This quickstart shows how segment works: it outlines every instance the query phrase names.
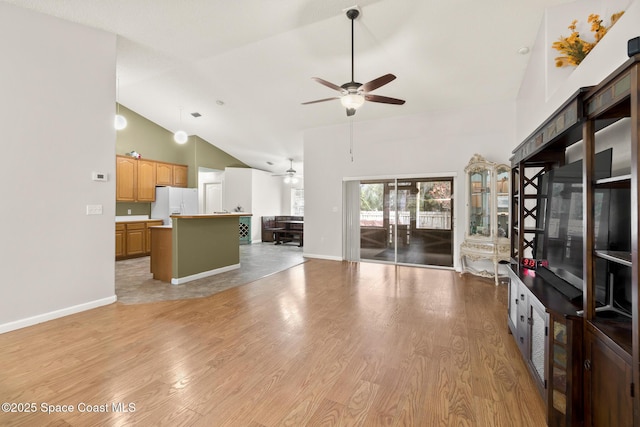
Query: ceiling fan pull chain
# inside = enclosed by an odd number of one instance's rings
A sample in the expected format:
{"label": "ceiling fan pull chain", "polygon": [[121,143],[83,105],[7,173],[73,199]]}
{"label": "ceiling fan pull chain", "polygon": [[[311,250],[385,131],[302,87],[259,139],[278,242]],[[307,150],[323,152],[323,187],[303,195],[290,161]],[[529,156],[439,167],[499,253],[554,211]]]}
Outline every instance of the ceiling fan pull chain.
{"label": "ceiling fan pull chain", "polygon": [[351,117],[349,122],[350,126],[350,154],[352,164],[354,162],[353,147],[353,118]]}

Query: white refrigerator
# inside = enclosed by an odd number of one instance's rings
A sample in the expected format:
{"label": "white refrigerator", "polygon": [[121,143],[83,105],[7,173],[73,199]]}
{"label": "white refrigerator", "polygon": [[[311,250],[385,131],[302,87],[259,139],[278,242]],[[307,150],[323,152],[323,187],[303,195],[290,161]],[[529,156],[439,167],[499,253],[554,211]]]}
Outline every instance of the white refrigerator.
{"label": "white refrigerator", "polygon": [[163,219],[164,225],[171,225],[171,220],[170,216],[177,214],[183,215],[198,214],[198,206],[199,202],[198,197],[198,190],[194,188],[162,187],[156,187],[156,201],[151,203],[151,219]]}

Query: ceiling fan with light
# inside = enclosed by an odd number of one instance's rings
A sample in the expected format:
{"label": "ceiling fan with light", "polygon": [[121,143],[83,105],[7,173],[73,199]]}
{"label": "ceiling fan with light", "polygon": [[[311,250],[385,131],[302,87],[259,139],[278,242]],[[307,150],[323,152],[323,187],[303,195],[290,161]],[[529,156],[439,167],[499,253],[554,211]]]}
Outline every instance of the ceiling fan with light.
{"label": "ceiling fan with light", "polygon": [[339,96],[301,103],[305,105],[339,99],[346,110],[347,116],[353,116],[358,108],[363,105],[365,101],[390,104],[401,105],[405,103],[404,100],[377,95],[370,94],[370,92],[396,79],[396,75],[390,74],[384,75],[364,84],[355,82],[354,77],[354,21],[360,14],[358,7],[354,7],[346,10],[346,15],[351,21],[351,81],[340,86],[314,76],[312,79],[323,85],[340,92]]}
{"label": "ceiling fan with light", "polygon": [[284,182],[288,184],[291,183],[291,184],[295,184],[299,181],[299,177],[296,173],[296,171],[293,167],[293,159],[289,157],[290,164],[290,168],[285,171],[285,173],[281,174],[275,174],[271,176],[280,176],[284,177]]}

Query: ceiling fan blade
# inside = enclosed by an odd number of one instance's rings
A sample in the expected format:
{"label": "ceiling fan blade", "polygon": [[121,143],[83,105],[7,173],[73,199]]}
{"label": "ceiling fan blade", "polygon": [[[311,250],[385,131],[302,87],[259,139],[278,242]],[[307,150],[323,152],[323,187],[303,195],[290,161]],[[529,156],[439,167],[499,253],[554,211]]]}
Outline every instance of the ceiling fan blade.
{"label": "ceiling fan blade", "polygon": [[404,100],[377,95],[367,95],[369,94],[365,95],[365,99],[366,101],[382,103],[399,105],[403,105],[406,101]]}
{"label": "ceiling fan blade", "polygon": [[361,89],[365,92],[369,92],[374,90],[382,86],[387,84],[396,79],[396,76],[392,74],[387,74],[378,78],[366,83],[362,85]]}
{"label": "ceiling fan blade", "polygon": [[351,116],[355,115],[356,109],[354,108],[347,108],[346,110],[347,116]]}
{"label": "ceiling fan blade", "polygon": [[312,77],[312,79],[321,84],[335,90],[339,92],[343,92],[343,88],[342,88],[339,86],[320,78],[316,77]]}
{"label": "ceiling fan blade", "polygon": [[330,97],[332,98],[327,98],[313,101],[305,102],[302,103],[302,105],[306,105],[316,103],[328,101],[332,100],[341,99],[338,97]]}

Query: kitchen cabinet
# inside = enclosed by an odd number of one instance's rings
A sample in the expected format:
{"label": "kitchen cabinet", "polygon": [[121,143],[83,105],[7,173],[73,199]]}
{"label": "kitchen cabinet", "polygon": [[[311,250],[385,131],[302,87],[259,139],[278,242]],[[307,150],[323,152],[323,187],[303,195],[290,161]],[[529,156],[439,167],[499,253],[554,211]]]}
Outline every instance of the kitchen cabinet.
{"label": "kitchen cabinet", "polygon": [[141,221],[121,222],[115,224],[116,249],[115,254],[116,259],[121,259],[137,257],[149,255],[151,247],[150,236],[150,227],[164,224],[162,220],[145,220]]}
{"label": "kitchen cabinet", "polygon": [[168,163],[156,162],[156,184],[159,186],[173,186],[173,165]]}
{"label": "kitchen cabinet", "polygon": [[155,201],[155,189],[156,173],[155,162],[147,160],[141,160],[126,156],[116,156],[116,201],[135,202],[150,202]]}
{"label": "kitchen cabinet", "polygon": [[155,201],[155,186],[173,186],[186,188],[188,184],[188,165],[176,164],[145,159],[136,159],[132,157],[118,155],[116,158],[116,201],[131,202],[151,202]]}
{"label": "kitchen cabinet", "polygon": [[251,217],[249,216],[239,217],[239,236],[240,244],[251,244]]}
{"label": "kitchen cabinet", "polygon": [[162,162],[156,162],[156,185],[161,186],[170,186],[187,188],[188,183],[188,166],[186,165],[177,164]]}
{"label": "kitchen cabinet", "polygon": [[137,160],[137,201],[144,202],[151,202],[155,201],[156,171],[156,162],[147,160]]}
{"label": "kitchen cabinet", "polygon": [[175,164],[173,167],[173,186],[187,188],[188,184],[188,166]]}
{"label": "kitchen cabinet", "polygon": [[126,226],[123,224],[116,224],[115,243],[115,252],[116,258],[121,258],[126,256],[125,242],[125,238]]}
{"label": "kitchen cabinet", "polygon": [[137,175],[138,169],[137,164],[137,160],[132,157],[122,156],[116,156],[116,201],[127,201],[131,202],[136,201],[137,191]]}
{"label": "kitchen cabinet", "polygon": [[126,229],[125,236],[127,256],[140,256],[145,255],[146,251],[145,252],[146,233],[145,224],[136,222],[126,224]]}

